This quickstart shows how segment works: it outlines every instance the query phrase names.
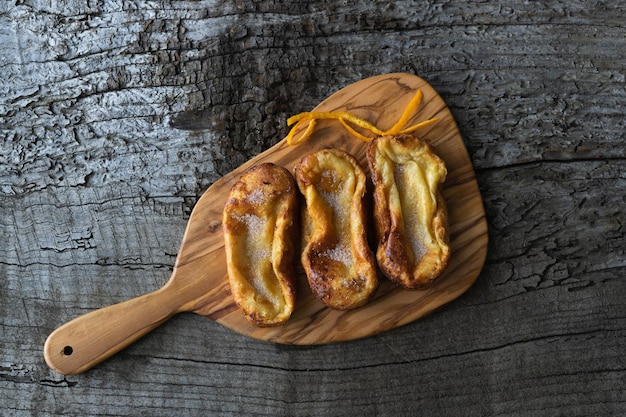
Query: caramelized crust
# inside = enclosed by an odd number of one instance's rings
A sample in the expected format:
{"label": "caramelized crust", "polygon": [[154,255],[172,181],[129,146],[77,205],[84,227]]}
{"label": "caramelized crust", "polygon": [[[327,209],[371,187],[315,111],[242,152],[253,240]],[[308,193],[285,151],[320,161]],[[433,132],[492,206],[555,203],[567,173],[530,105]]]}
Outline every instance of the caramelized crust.
{"label": "caramelized crust", "polygon": [[358,307],[366,303],[374,294],[378,285],[378,279],[374,256],[367,243],[365,215],[362,201],[366,188],[366,175],[356,159],[345,152],[333,148],[306,155],[295,169],[296,180],[306,202],[306,210],[302,210],[303,234],[303,249],[301,260],[313,294],[329,307],[344,310]]}
{"label": "caramelized crust", "polygon": [[287,321],[294,310],[296,294],[295,249],[298,206],[298,197],[296,184],[288,170],[270,163],[265,163],[249,168],[233,186],[223,212],[223,229],[228,276],[230,286],[235,302],[251,322],[261,327],[281,325]]}
{"label": "caramelized crust", "polygon": [[389,279],[406,288],[413,289],[426,288],[444,271],[448,263],[450,252],[447,230],[447,212],[440,188],[445,179],[447,172],[444,162],[434,153],[428,144],[409,134],[400,136],[384,136],[376,138],[367,146],[367,158],[371,173],[374,187],[374,219],[378,242],[376,257],[380,268]]}

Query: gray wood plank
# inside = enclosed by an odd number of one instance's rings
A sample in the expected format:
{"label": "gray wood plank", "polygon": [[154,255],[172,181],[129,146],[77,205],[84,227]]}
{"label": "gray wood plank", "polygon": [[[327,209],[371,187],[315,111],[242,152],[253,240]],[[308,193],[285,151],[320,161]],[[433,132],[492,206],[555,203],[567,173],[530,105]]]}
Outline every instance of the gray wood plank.
{"label": "gray wood plank", "polygon": [[[308,2],[86,2],[63,0],[0,3],[0,390],[0,414],[9,416],[264,415],[280,416],[427,415],[466,416],[626,415],[626,280],[625,231],[626,207],[624,26],[626,7],[619,1],[491,2]],[[46,368],[41,351],[49,332],[77,315],[154,290],[167,282],[190,211],[203,191],[221,176],[285,136],[287,116],[309,109],[337,89],[368,76],[397,71],[411,72],[428,80],[449,104],[472,156],[488,217],[490,244],[486,265],[475,285],[464,296],[424,319],[387,333],[359,341],[316,347],[283,346],[246,339],[200,316],[181,314],[125,350],[85,374],[64,377]]]}

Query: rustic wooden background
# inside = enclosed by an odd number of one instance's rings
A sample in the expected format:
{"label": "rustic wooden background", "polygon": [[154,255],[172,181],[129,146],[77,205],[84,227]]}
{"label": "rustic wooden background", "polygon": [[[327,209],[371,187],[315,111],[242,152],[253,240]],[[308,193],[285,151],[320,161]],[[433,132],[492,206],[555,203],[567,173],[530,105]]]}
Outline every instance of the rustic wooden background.
{"label": "rustic wooden background", "polygon": [[[378,1],[132,1],[23,0],[0,2],[0,413],[4,416],[170,415],[445,416],[611,416],[626,415],[626,222],[626,4],[621,1],[522,1],[494,2],[454,0],[444,2]],[[360,341],[317,347],[282,346],[250,340],[197,315],[181,315],[85,374],[65,377],[46,368],[41,346],[52,330],[80,314],[157,289],[167,282],[190,211],[203,191],[218,178],[286,135],[285,117],[309,109],[340,87],[370,76],[397,71],[414,73],[432,83],[449,105],[459,125],[476,170],[488,218],[490,242],[486,266],[474,286],[460,298],[426,318],[396,330]]]}

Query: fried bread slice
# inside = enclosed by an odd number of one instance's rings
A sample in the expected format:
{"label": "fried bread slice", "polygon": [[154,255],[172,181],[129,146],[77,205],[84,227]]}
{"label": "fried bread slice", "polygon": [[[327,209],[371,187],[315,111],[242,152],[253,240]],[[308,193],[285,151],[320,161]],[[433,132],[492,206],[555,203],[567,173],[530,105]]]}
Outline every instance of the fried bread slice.
{"label": "fried bread slice", "polygon": [[378,286],[377,270],[374,255],[368,246],[365,215],[363,200],[366,189],[366,175],[359,163],[352,155],[337,149],[326,149],[306,155],[295,168],[295,178],[306,202],[306,209],[302,211],[303,247],[301,259],[311,289],[315,296],[331,308],[346,310],[361,306],[371,299]]}
{"label": "fried bread slice", "polygon": [[223,229],[228,277],[232,294],[237,305],[251,322],[261,327],[283,325],[290,318],[295,306],[297,280],[295,266],[296,249],[299,221],[299,198],[296,184],[290,172],[286,169],[270,163],[264,163],[252,167],[245,171],[233,186],[223,212]]}
{"label": "fried bread slice", "polygon": [[374,222],[378,241],[376,256],[379,267],[389,279],[406,288],[413,289],[427,288],[444,271],[448,263],[450,252],[447,228],[447,209],[440,190],[448,172],[443,160],[436,155],[428,143],[411,135],[389,136],[378,137],[368,144],[366,153],[374,188]]}

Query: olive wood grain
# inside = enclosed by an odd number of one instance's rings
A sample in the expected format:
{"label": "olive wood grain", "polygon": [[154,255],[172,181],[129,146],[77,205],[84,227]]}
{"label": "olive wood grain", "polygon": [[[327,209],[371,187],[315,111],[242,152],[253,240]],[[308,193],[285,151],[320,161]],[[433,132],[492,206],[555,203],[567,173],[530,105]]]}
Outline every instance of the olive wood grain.
{"label": "olive wood grain", "polygon": [[458,297],[472,285],[482,268],[487,252],[487,227],[482,201],[471,162],[453,117],[442,99],[427,82],[416,76],[400,72],[368,78],[343,88],[319,104],[313,111],[349,111],[372,122],[383,130],[391,127],[399,118],[418,88],[424,93],[423,103],[409,121],[408,125],[436,116],[440,121],[417,132],[418,136],[429,140],[440,157],[447,163],[448,175],[443,192],[449,211],[451,258],[447,270],[431,288],[421,291],[411,291],[398,288],[383,278],[375,298],[366,306],[350,311],[338,311],[327,308],[310,293],[303,270],[299,269],[300,281],[296,310],[286,325],[273,328],[259,328],[249,323],[235,305],[228,288],[221,221],[223,207],[232,185],[245,169],[260,162],[273,162],[292,171],[295,164],[307,153],[327,147],[341,148],[355,155],[366,171],[365,143],[350,136],[337,121],[319,121],[310,140],[292,147],[283,140],[214,183],[198,201],[190,217],[171,278],[164,287],[152,293],[86,314],[60,327],[50,334],[44,348],[44,356],[50,367],[63,374],[83,372],[131,343],[177,313],[192,312],[205,316],[239,333],[258,339],[287,344],[319,344],[356,339],[379,333],[413,321]]}

